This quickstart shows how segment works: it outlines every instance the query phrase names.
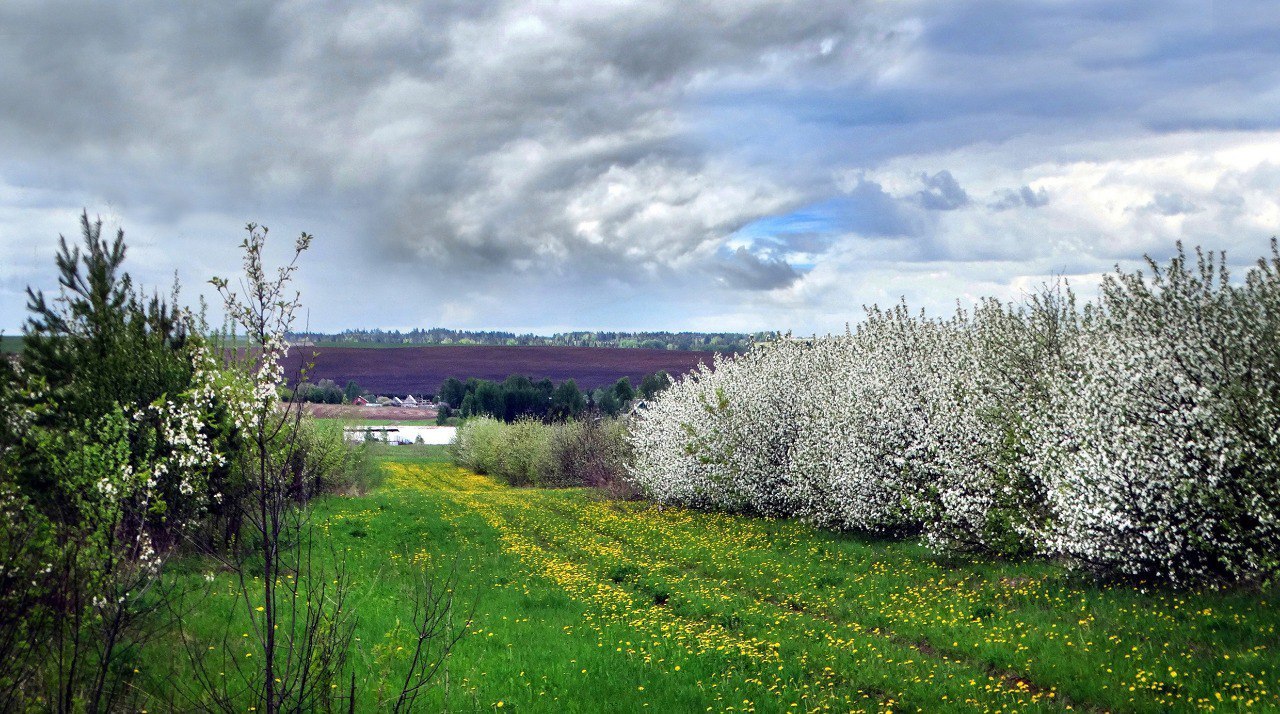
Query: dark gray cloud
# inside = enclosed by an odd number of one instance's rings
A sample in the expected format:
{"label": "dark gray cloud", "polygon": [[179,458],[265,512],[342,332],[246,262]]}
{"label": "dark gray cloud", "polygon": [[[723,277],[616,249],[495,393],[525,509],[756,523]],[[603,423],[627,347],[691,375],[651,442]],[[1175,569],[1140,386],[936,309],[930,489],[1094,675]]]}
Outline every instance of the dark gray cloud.
{"label": "dark gray cloud", "polygon": [[1029,186],[1025,185],[1016,190],[1010,189],[1002,189],[996,192],[996,200],[988,204],[991,209],[997,211],[1002,211],[1020,207],[1035,208],[1043,207],[1049,203],[1049,193],[1043,188],[1033,189]]}
{"label": "dark gray cloud", "polygon": [[921,174],[920,179],[926,188],[916,193],[916,199],[922,207],[928,210],[936,210],[943,211],[954,210],[968,204],[970,198],[948,170],[942,170],[931,176],[927,174]]}
{"label": "dark gray cloud", "polygon": [[233,210],[262,198],[304,206],[334,206],[361,213],[370,231],[367,250],[388,260],[418,260],[465,270],[586,270],[623,259],[662,268],[706,258],[728,232],[795,199],[792,191],[745,167],[713,156],[684,138],[675,108],[698,84],[729,76],[759,74],[780,61],[800,65],[820,62],[819,46],[829,38],[851,39],[860,23],[854,4],[817,1],[782,5],[764,2],[641,4],[630,8],[504,3],[267,4],[219,3],[193,8],[163,3],[21,3],[0,9],[2,66],[23,68],[0,84],[0,143],[13,155],[78,164],[86,174],[128,173],[127,180],[104,189],[110,200],[176,215],[193,209],[185,195],[200,195],[203,210]]}
{"label": "dark gray cloud", "polygon": [[1037,208],[1045,206],[1049,203],[1049,196],[1047,191],[1043,188],[1034,190],[1027,186],[1023,186],[1019,191],[1019,195],[1022,201],[1023,205],[1029,208]]}
{"label": "dark gray cloud", "polygon": [[741,247],[723,254],[717,266],[716,273],[732,287],[750,290],[768,290],[786,287],[793,283],[800,277],[800,273],[783,259],[777,258],[762,258]]}
{"label": "dark gray cloud", "polygon": [[881,183],[860,177],[847,192],[840,214],[840,226],[862,235],[881,237],[886,236],[915,235],[920,231],[921,227],[911,214],[909,208],[885,191]]}

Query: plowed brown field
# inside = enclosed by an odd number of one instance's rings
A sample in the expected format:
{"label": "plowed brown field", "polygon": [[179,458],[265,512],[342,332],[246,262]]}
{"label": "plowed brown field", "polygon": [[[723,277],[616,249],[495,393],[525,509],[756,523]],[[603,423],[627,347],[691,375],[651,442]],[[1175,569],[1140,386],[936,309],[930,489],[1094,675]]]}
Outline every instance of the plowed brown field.
{"label": "plowed brown field", "polygon": [[436,393],[444,379],[452,376],[464,380],[470,377],[499,380],[516,373],[537,380],[546,376],[557,382],[573,378],[581,388],[591,389],[612,383],[626,375],[635,385],[646,374],[664,370],[674,376],[688,371],[701,362],[711,363],[713,354],[706,352],[610,348],[562,347],[434,346],[427,347],[369,348],[335,347],[293,347],[285,364],[287,374],[293,374],[304,361],[314,363],[307,380],[333,379],[341,386],[351,379],[364,388],[380,394],[395,395]]}

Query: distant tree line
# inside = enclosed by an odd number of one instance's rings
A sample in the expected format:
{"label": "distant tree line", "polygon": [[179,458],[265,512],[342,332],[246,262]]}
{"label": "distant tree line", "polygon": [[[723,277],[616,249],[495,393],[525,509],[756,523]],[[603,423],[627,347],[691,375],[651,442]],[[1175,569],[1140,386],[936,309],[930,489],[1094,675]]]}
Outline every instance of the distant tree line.
{"label": "distant tree line", "polygon": [[353,381],[348,381],[346,387],[340,387],[333,379],[321,379],[318,383],[302,382],[293,389],[281,387],[281,398],[287,401],[297,401],[324,404],[339,404],[350,403],[357,397],[369,393]]}
{"label": "distant tree line", "polygon": [[528,418],[552,422],[579,419],[585,414],[595,412],[614,417],[629,408],[636,399],[650,399],[670,385],[672,380],[664,370],[644,376],[638,388],[633,386],[628,377],[623,377],[612,385],[584,392],[572,378],[555,385],[548,377],[535,381],[524,375],[512,375],[501,382],[472,378],[465,381],[452,377],[445,380],[438,396],[441,406],[438,418],[442,423],[452,416],[464,417],[487,416],[507,422]]}
{"label": "distant tree line", "polygon": [[[438,421],[444,425],[452,417],[488,416],[508,422],[524,418],[533,418],[551,422],[577,419],[589,411],[615,417],[629,408],[636,399],[650,399],[670,385],[672,380],[665,370],[645,375],[637,387],[625,376],[612,385],[591,390],[582,390],[572,378],[556,385],[548,377],[537,381],[522,375],[512,375],[501,382],[472,378],[465,381],[450,377],[442,385],[438,395],[423,395],[424,400],[435,400],[444,406],[438,411]],[[322,379],[315,383],[303,381],[292,388],[280,387],[280,396],[284,401],[323,404],[350,404],[361,395],[373,401],[373,393],[351,380],[342,388],[334,379]],[[378,404],[390,403],[386,397],[377,397]]]}
{"label": "distant tree line", "polygon": [[406,331],[371,329],[346,330],[338,333],[300,333],[289,336],[294,340],[356,345],[366,344],[385,345],[480,345],[503,346],[556,346],[638,348],[733,353],[743,352],[756,342],[772,341],[780,336],[777,332],[740,333],[576,331],[544,336],[498,331],[474,331],[431,328]]}

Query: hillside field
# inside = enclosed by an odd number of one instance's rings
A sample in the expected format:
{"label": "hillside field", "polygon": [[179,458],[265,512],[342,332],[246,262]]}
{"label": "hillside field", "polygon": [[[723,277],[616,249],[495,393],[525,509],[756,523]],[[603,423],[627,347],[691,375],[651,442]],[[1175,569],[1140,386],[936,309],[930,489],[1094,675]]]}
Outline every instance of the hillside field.
{"label": "hillside field", "polygon": [[[760,711],[1064,711],[1275,710],[1279,706],[1277,634],[1280,610],[1258,591],[1179,593],[1098,586],[1073,578],[1051,563],[944,562],[913,543],[883,542],[818,531],[795,522],[693,512],[635,502],[608,501],[587,490],[512,489],[452,465],[441,448],[401,447],[380,452],[385,484],[365,497],[319,499],[314,517],[336,551],[346,554],[356,582],[356,671],[368,673],[355,685],[365,696],[386,690],[401,674],[412,643],[400,607],[424,571],[441,573],[458,564],[458,599],[475,606],[475,617],[423,708],[432,711]],[[232,581],[221,577],[189,626],[218,633],[225,623],[220,605],[238,596]],[[229,663],[248,656],[235,637],[225,646]],[[162,648],[147,655],[152,662],[176,661]]]}
{"label": "hillside field", "polygon": [[471,377],[500,381],[513,374],[524,375],[536,380],[549,376],[556,383],[573,378],[583,390],[609,385],[625,375],[636,385],[647,374],[663,370],[675,376],[712,359],[711,353],[671,350],[568,347],[445,346],[385,348],[298,346],[291,349],[285,364],[286,374],[293,374],[304,363],[314,363],[307,380],[333,379],[341,385],[352,379],[362,387],[380,394],[435,394],[445,379],[452,376],[464,380]]}

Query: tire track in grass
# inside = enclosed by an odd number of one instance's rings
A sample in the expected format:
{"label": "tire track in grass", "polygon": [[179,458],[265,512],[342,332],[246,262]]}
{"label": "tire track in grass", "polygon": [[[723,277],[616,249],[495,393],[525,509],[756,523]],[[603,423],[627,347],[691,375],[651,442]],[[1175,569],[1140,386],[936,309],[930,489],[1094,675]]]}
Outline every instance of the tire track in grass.
{"label": "tire track in grass", "polygon": [[[911,639],[883,626],[867,627],[844,621],[821,603],[813,604],[807,593],[780,594],[754,587],[746,583],[725,579],[725,573],[707,565],[708,558],[702,557],[668,559],[662,556],[683,553],[685,549],[674,543],[664,542],[659,546],[646,547],[640,539],[633,537],[637,522],[623,520],[612,507],[602,506],[596,511],[588,513],[567,502],[557,502],[553,509],[567,517],[581,516],[576,523],[618,543],[632,546],[640,552],[648,563],[668,565],[683,572],[694,572],[709,578],[720,579],[729,589],[740,593],[749,599],[764,602],[824,621],[836,627],[849,626],[860,632],[881,636],[897,644],[911,649],[923,656],[948,662],[957,662],[980,669],[993,681],[1000,681],[1009,692],[1031,696],[1033,702],[1055,699],[1068,709],[1099,712],[1107,710],[1095,704],[1078,702],[1061,694],[1054,685],[1040,685],[1016,671],[1002,669],[994,663],[975,658],[962,651],[944,652],[933,646],[927,638]],[[746,547],[759,552],[771,552],[767,548]],[[618,524],[620,528],[608,528],[609,523]],[[700,551],[700,555],[706,556],[708,551]]]}
{"label": "tire track in grass", "polygon": [[[722,573],[706,568],[705,559],[697,558],[691,561],[671,560],[662,556],[675,550],[669,543],[648,547],[602,527],[601,513],[586,513],[568,501],[556,501],[550,508],[578,525],[624,545],[632,545],[644,557],[628,559],[647,563],[651,572],[654,566],[666,566],[675,582],[668,581],[674,590],[677,582],[684,582],[687,573],[697,573],[720,581],[724,588],[713,588],[712,596],[718,595],[722,601],[731,601],[724,593],[730,593],[739,598],[736,602],[747,606],[766,605],[773,607],[771,611],[754,613],[765,617],[799,619],[809,628],[822,627],[813,621],[819,621],[832,630],[824,634],[812,629],[805,633],[810,637],[821,636],[832,649],[839,650],[852,641],[841,638],[837,632],[842,627],[852,630],[855,635],[878,638],[904,649],[897,652],[898,661],[912,662],[911,657],[923,657],[943,663],[962,667],[971,687],[983,680],[986,693],[1019,697],[1016,705],[1021,707],[1058,703],[1050,707],[1102,711],[1099,707],[1084,706],[1063,697],[1053,688],[1040,687],[1016,674],[1003,672],[989,664],[964,655],[954,657],[939,653],[924,640],[923,644],[898,635],[882,626],[866,627],[859,623],[841,620],[820,606],[810,606],[791,594],[782,596],[721,578]],[[622,554],[620,547],[604,547],[586,551],[587,558]],[[966,699],[967,704],[978,704],[976,700]],[[622,522],[633,527],[635,522]]]}
{"label": "tire track in grass", "polygon": [[[905,692],[891,692],[887,683],[905,681],[929,687],[929,692],[951,692],[924,702],[929,708],[1016,707],[1051,708],[1044,700],[1028,700],[1028,693],[1002,691],[998,681],[953,660],[925,662],[920,652],[880,637],[855,632],[846,638],[832,631],[836,626],[801,612],[782,613],[773,603],[764,603],[681,577],[678,583],[701,589],[704,600],[731,604],[735,611],[747,611],[755,626],[781,625],[784,621],[815,646],[799,650],[799,673],[778,663],[778,670],[765,670],[762,665],[780,662],[780,643],[737,635],[719,623],[678,615],[620,583],[611,583],[593,563],[628,560],[621,546],[581,539],[581,532],[556,534],[556,524],[539,519],[557,499],[541,492],[512,490],[463,474],[441,474],[434,485],[445,495],[478,512],[501,534],[505,549],[517,555],[531,570],[550,578],[576,598],[586,601],[603,616],[596,631],[603,638],[608,627],[621,623],[636,631],[673,639],[686,654],[701,658],[736,649],[744,669],[755,669],[756,677],[744,677],[741,683],[760,687],[775,700],[788,693],[811,709],[862,707],[879,698],[878,707],[902,705]],[[640,645],[637,654],[652,663],[655,653]],[[561,512],[559,526],[573,526],[577,520]],[[812,664],[809,649],[820,650]],[[853,662],[843,661],[860,654],[864,658]],[[567,551],[558,558],[555,550]]]}
{"label": "tire track in grass", "polygon": [[[700,711],[704,697],[688,675],[690,667],[657,678],[646,664],[627,658],[615,657],[612,649],[596,650],[597,638],[588,628],[580,626],[582,602],[566,593],[554,580],[525,567],[518,554],[508,549],[489,519],[459,492],[486,499],[495,490],[498,498],[509,497],[509,490],[447,466],[420,470],[413,465],[388,467],[387,492],[404,501],[411,499],[429,503],[443,523],[455,525],[464,522],[477,524],[458,550],[487,559],[493,580],[487,580],[488,587],[508,593],[496,597],[508,603],[495,611],[505,623],[496,627],[488,611],[482,614],[466,643],[488,653],[505,652],[523,662],[508,672],[510,679],[482,679],[491,667],[465,657],[466,670],[473,675],[469,686],[464,678],[462,688],[471,692],[485,692],[496,707],[541,709],[550,705],[549,711],[596,711],[601,701],[622,702],[638,711],[660,701],[664,704],[652,711]],[[542,599],[553,595],[555,604],[554,623],[544,623],[538,612],[527,609],[532,599]],[[536,621],[537,633],[508,631],[505,622],[514,611],[513,623]],[[536,697],[510,691],[513,682],[539,689]],[[463,536],[450,527],[445,537]],[[526,670],[533,673],[533,679],[525,681]],[[403,492],[409,489],[416,491],[411,497]],[[553,640],[567,634],[565,641]],[[485,689],[475,689],[483,681]]]}
{"label": "tire track in grass", "polygon": [[[631,639],[618,641],[629,646],[627,654],[638,656],[648,664],[669,666],[677,659],[657,657],[665,647],[685,662],[697,657],[719,659],[728,663],[722,678],[726,683],[740,670],[758,670],[762,660],[777,662],[777,644],[744,639],[715,624],[676,618],[637,597],[627,588],[603,581],[594,570],[580,562],[555,558],[550,551],[556,545],[536,546],[513,534],[506,519],[492,510],[497,504],[476,502],[455,492],[447,494],[460,505],[493,520],[492,526],[499,532],[515,554],[523,556],[533,574],[547,576],[581,601],[594,606],[584,613],[584,621],[602,641],[611,638],[615,629]],[[769,676],[744,677],[739,684],[756,691],[756,698],[766,698],[785,691],[784,681],[772,672]],[[733,710],[735,704],[740,708],[755,709],[750,700],[726,699],[727,689],[712,682],[715,706],[707,709]],[[530,505],[525,492],[513,491],[496,499],[508,508],[526,512]],[[792,698],[807,711],[832,710],[832,701],[817,701],[805,691]],[[853,706],[847,700],[840,708],[853,711],[868,711],[866,701]],[[650,641],[646,647],[636,631],[642,631]],[[894,700],[886,695],[885,700],[892,704]],[[658,626],[646,628],[646,623]]]}
{"label": "tire track in grass", "polygon": [[[669,579],[681,574],[717,582],[725,592],[738,592],[779,605],[862,625],[907,646],[974,663],[1012,687],[1057,686],[1060,699],[1068,689],[1075,701],[1124,710],[1163,711],[1173,708],[1228,709],[1280,705],[1271,665],[1276,624],[1252,598],[1171,594],[1137,595],[1105,587],[1080,589],[1058,579],[1050,568],[947,567],[898,544],[870,545],[823,537],[800,524],[612,502],[586,502],[578,492],[515,491],[542,508],[555,508],[572,527],[593,529],[614,537],[621,561],[663,560],[649,565]],[[1229,630],[1223,647],[1215,646],[1218,628]]]}
{"label": "tire track in grass", "polygon": [[[761,575],[745,557],[753,553],[787,556],[799,542],[785,531],[790,523],[649,507],[636,514],[632,505],[596,501],[592,510],[564,504],[560,509],[591,528],[643,549],[647,530],[658,535],[659,548],[648,552],[674,561],[680,569],[696,571],[766,599],[844,621],[861,606],[881,620],[872,630],[909,647],[952,655],[1003,681],[1007,688],[1033,693],[1048,688],[1064,706],[1099,711],[1111,706],[1119,710],[1167,711],[1172,708],[1211,710],[1280,703],[1273,686],[1264,680],[1270,668],[1237,669],[1234,661],[1255,657],[1275,630],[1261,617],[1254,647],[1245,642],[1236,650],[1193,665],[1190,653],[1169,648],[1176,635],[1155,628],[1181,622],[1174,614],[1190,605],[1179,596],[1162,596],[1136,603],[1114,601],[1049,580],[1049,572],[1007,578],[971,573],[957,579],[954,570],[926,562],[875,560],[865,586],[849,591],[857,600],[835,599],[829,611],[820,582],[827,574],[804,570],[798,575],[800,592],[779,596],[776,587],[761,591],[738,581]],[[864,565],[848,561],[849,555],[817,543],[807,551],[827,568]],[[736,542],[732,554],[718,553],[696,537],[719,526]],[[890,571],[895,567],[908,572],[938,572],[937,577],[906,579],[895,585]],[[1094,619],[1090,606],[1097,599],[1111,619],[1102,629],[1090,625]],[[1066,697],[1059,685],[1077,689],[1094,677],[1093,696]],[[1029,605],[1058,616],[1038,625],[1026,620]],[[1224,617],[1202,603],[1194,607],[1196,617]],[[971,640],[982,656],[954,646],[953,638]],[[1092,649],[1115,656],[1089,656],[1080,667],[1073,660]],[[1191,690],[1168,685],[1172,678],[1200,685]],[[954,647],[933,647],[931,637],[943,638]],[[694,531],[669,533],[672,524]],[[1226,604],[1222,612],[1246,617]],[[1018,667],[1019,653],[1032,655]],[[909,635],[896,631],[895,624],[902,624]],[[1150,605],[1162,603],[1171,608],[1152,609]]]}
{"label": "tire track in grass", "polygon": [[[616,627],[632,633],[626,644],[649,642],[655,650],[665,646],[676,652],[695,657],[714,657],[725,662],[725,679],[741,670],[750,670],[779,661],[775,644],[738,637],[723,628],[670,617],[653,606],[648,606],[625,588],[601,581],[591,569],[582,563],[556,556],[552,542],[542,543],[513,529],[507,518],[497,510],[513,504],[495,504],[493,495],[485,494],[485,498],[475,498],[463,491],[446,494],[457,505],[480,515],[498,535],[503,551],[517,558],[530,574],[549,581],[586,606],[583,621],[602,642],[613,639]],[[648,646],[638,645],[646,664],[665,662],[668,657],[656,658]]]}

